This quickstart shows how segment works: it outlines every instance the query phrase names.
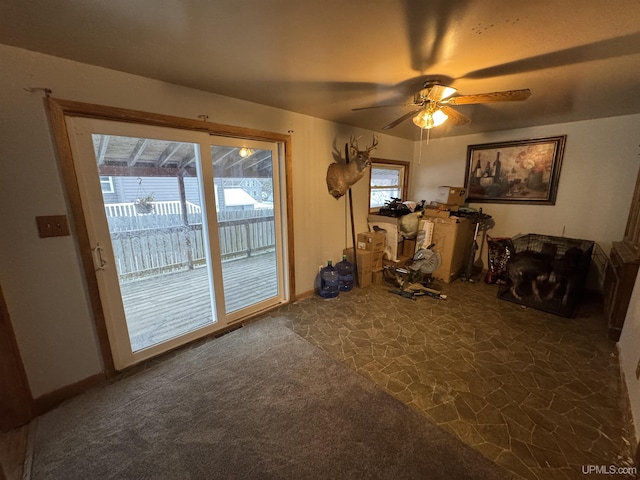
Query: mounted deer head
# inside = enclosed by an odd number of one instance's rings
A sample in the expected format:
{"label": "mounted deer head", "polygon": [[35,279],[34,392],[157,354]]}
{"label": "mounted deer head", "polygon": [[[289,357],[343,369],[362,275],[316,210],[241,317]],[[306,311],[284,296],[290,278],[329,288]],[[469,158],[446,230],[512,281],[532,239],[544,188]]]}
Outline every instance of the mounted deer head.
{"label": "mounted deer head", "polygon": [[328,169],[326,179],[328,189],[330,194],[337,199],[346,194],[350,187],[362,178],[365,169],[371,164],[370,153],[376,148],[378,141],[374,134],[372,145],[363,150],[359,150],[357,143],[357,138],[350,137],[349,149],[351,156],[351,160],[347,159],[348,163],[344,164],[338,163],[332,163]]}

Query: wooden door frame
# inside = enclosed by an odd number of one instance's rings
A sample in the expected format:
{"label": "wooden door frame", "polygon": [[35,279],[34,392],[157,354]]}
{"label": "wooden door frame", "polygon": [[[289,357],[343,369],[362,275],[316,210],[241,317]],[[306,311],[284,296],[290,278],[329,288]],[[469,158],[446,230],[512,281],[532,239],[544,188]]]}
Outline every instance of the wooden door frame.
{"label": "wooden door frame", "polygon": [[7,305],[0,285],[0,388],[4,392],[0,397],[0,430],[5,431],[28,423],[33,417],[33,399],[11,321]]}
{"label": "wooden door frame", "polygon": [[69,116],[90,118],[203,132],[211,135],[282,143],[284,147],[285,206],[286,210],[288,273],[288,296],[289,301],[295,298],[295,285],[293,221],[292,168],[291,135],[221,124],[204,121],[127,109],[97,105],[46,97],[44,101],[64,182],[83,268],[104,366],[105,374],[109,377],[116,372],[107,331],[106,322],[99,293],[97,280],[85,216],[74,166],[74,161],[65,117]]}

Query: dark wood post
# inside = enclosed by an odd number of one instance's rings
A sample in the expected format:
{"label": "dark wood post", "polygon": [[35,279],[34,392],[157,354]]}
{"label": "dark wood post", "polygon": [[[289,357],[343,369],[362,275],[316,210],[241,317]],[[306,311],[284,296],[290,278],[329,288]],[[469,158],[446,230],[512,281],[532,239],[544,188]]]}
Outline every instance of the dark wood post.
{"label": "dark wood post", "polygon": [[180,202],[180,211],[182,223],[184,227],[184,232],[186,248],[187,265],[189,270],[194,270],[193,251],[191,237],[193,230],[190,226],[188,216],[185,183],[184,185],[184,170],[177,174]]}
{"label": "dark wood post", "polygon": [[[354,282],[356,286],[360,286],[358,274],[357,253],[357,247],[355,230],[353,208],[352,194],[350,185],[348,193],[350,213],[350,217],[352,238],[352,243],[354,251],[353,259],[354,269]],[[349,162],[349,151],[348,144],[345,144],[345,160],[347,165]]]}

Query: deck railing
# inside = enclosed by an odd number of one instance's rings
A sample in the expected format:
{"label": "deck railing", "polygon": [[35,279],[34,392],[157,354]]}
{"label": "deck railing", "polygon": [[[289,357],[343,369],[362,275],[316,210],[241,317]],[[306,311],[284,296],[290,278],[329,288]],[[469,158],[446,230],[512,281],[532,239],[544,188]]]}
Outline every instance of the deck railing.
{"label": "deck railing", "polygon": [[[128,202],[124,203],[115,203],[105,204],[105,209],[108,217],[128,217],[143,216],[148,214],[138,213],[134,202]],[[165,215],[180,214],[181,210],[180,201],[152,201],[153,213],[159,215]],[[187,212],[190,214],[197,214],[201,213],[201,207],[197,205],[187,201],[186,206]]]}
{"label": "deck railing", "polygon": [[[189,212],[187,222],[183,220],[178,206],[177,212],[170,204],[165,208],[154,210],[154,214],[142,215],[135,213],[135,207],[124,204],[111,204],[105,206],[109,223],[118,272],[122,280],[137,279],[145,276],[192,268],[205,263],[205,248],[201,213],[195,209]],[[275,231],[273,209],[262,210],[218,212],[218,229],[222,260],[241,258],[267,251],[272,251],[275,247]],[[167,204],[173,202],[161,202]]]}

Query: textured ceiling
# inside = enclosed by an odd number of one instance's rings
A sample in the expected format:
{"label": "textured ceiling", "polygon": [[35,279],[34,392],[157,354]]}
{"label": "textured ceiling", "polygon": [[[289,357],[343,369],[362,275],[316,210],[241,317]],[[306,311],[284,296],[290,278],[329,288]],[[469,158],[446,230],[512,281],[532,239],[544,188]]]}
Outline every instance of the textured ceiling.
{"label": "textured ceiling", "polygon": [[[471,118],[469,125],[455,127],[449,122],[431,131],[431,138],[640,113],[640,2],[636,0],[595,1],[431,0],[168,0],[55,1],[4,0],[0,4],[0,43],[11,45],[272,106],[376,131],[409,111],[410,107],[388,107],[353,112],[353,108],[382,104],[410,102],[425,80],[433,78],[452,86],[462,95],[528,88],[533,95],[526,101],[457,106],[458,110]],[[412,139],[419,139],[419,130],[409,119],[386,133]]]}

